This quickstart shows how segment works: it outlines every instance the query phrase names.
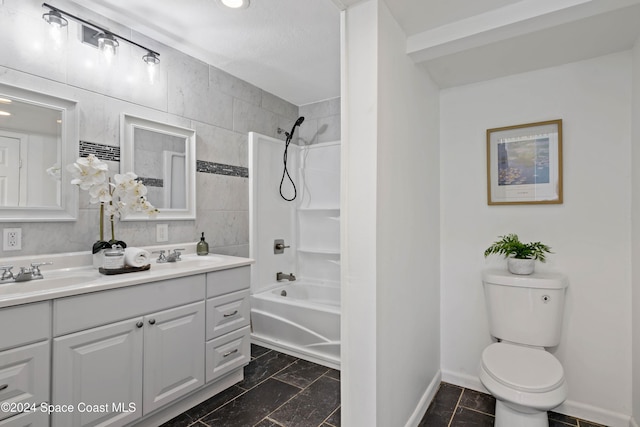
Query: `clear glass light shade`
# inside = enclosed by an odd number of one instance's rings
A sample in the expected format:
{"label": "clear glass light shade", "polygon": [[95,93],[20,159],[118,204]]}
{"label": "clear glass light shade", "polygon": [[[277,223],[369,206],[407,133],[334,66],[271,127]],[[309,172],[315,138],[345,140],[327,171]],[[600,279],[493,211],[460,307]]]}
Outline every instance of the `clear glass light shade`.
{"label": "clear glass light shade", "polygon": [[113,57],[115,57],[117,48],[119,46],[119,42],[115,38],[113,35],[107,33],[103,33],[98,36],[98,47],[103,53],[108,63],[112,61]]}
{"label": "clear glass light shade", "polygon": [[149,54],[143,56],[142,58],[144,62],[151,66],[152,66],[156,65],[160,63],[160,60],[156,54],[152,52],[147,53]]}
{"label": "clear glass light shade", "polygon": [[68,25],[68,21],[62,17],[60,13],[54,10],[50,10],[52,11],[46,13],[42,16],[44,20],[55,28],[60,28],[64,27]]}

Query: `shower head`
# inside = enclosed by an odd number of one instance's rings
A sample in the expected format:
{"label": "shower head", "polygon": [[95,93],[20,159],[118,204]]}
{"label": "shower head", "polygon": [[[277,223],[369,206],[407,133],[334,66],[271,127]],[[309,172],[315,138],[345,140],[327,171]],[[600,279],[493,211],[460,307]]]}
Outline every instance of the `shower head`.
{"label": "shower head", "polygon": [[[305,120],[304,116],[300,116],[296,121],[291,130],[291,132],[284,132],[285,135],[287,139],[288,139],[292,138],[296,127],[300,126],[304,121]],[[280,131],[280,128],[278,128],[278,133],[282,133]]]}

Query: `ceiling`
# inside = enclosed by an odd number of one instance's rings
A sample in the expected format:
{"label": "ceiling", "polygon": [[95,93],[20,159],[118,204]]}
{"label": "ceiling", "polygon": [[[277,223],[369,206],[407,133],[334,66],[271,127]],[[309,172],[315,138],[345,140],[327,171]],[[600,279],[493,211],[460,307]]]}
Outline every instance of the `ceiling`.
{"label": "ceiling", "polygon": [[[590,58],[631,48],[640,35],[640,0],[383,0],[407,35],[407,52],[415,62],[425,67],[439,86],[445,88]],[[340,96],[340,10],[356,5],[361,0],[251,0],[250,8],[233,10],[221,6],[216,0],[111,0],[74,0],[79,4],[223,70],[297,105],[303,105]]]}

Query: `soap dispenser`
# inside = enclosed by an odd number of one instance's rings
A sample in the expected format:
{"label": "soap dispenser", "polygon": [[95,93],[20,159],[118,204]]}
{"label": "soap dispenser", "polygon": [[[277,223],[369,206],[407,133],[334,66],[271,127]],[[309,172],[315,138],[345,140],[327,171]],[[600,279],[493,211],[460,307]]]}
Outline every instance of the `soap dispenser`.
{"label": "soap dispenser", "polygon": [[209,246],[207,242],[205,241],[204,232],[202,232],[202,235],[199,242],[197,244],[197,255],[204,256],[202,255],[207,255],[209,251]]}

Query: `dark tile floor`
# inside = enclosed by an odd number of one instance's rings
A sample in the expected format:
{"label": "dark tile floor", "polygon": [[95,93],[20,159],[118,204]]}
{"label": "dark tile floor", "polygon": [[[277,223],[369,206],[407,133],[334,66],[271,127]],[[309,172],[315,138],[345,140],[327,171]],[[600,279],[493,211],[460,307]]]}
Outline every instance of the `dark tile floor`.
{"label": "dark tile floor", "polygon": [[[495,399],[490,395],[446,383],[441,383],[440,387],[418,427],[490,427],[494,425]],[[556,413],[549,411],[549,427],[603,427],[602,425]]]}
{"label": "dark tile floor", "polygon": [[[163,427],[340,427],[340,372],[300,359],[252,344],[252,361],[245,368],[245,377],[243,381],[235,385],[167,422]],[[442,383],[418,427],[489,427],[494,426],[495,400],[492,396],[446,383]],[[549,412],[549,427],[605,427],[598,424],[551,412]]]}
{"label": "dark tile floor", "polygon": [[243,381],[235,385],[167,422],[162,427],[206,427],[242,427],[246,426],[267,427],[279,426],[292,427],[340,427],[340,375],[339,371],[322,366],[259,346],[252,345],[252,360],[245,368]]}

